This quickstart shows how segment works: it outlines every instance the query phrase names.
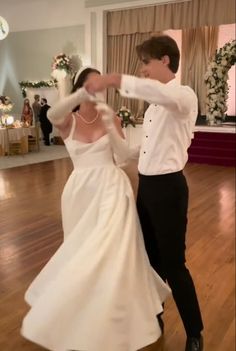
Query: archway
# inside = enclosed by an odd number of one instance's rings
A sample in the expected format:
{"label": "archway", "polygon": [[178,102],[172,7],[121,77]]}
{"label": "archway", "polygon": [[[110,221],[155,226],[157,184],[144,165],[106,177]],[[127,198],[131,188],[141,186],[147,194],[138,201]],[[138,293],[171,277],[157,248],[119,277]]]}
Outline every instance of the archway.
{"label": "archway", "polygon": [[228,82],[228,72],[232,65],[234,65],[236,61],[236,40],[231,40],[233,41],[228,42],[221,48],[217,50],[213,58],[209,64],[207,71],[205,75],[205,80],[207,93],[206,98],[206,116],[207,122],[211,125],[215,124],[218,120],[222,121],[225,117],[227,109],[227,102],[229,89]]}

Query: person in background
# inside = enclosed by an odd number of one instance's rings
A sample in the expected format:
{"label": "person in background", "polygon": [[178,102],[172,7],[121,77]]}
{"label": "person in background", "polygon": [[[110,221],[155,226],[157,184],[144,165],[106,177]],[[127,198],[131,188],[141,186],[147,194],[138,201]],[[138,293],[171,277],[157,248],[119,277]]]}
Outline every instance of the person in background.
{"label": "person in background", "polygon": [[40,99],[40,95],[36,94],[35,96],[34,94],[34,101],[32,105],[34,118],[34,124],[37,125],[39,121],[39,116],[41,108]]}
{"label": "person in background", "polygon": [[[145,100],[150,104],[144,116],[143,135],[138,165],[139,175],[139,183],[137,201],[137,206],[142,227],[147,252],[152,266],[161,277],[168,282],[172,290],[174,299],[183,322],[187,336],[185,351],[203,351],[203,338],[201,334],[203,323],[194,284],[190,273],[185,264],[185,241],[187,225],[188,197],[188,186],[183,171],[188,158],[187,151],[192,141],[198,110],[197,97],[192,89],[177,82],[175,75],[178,70],[180,55],[176,42],[170,37],[166,35],[162,35],[150,38],[137,47],[137,53],[142,64],[141,69],[142,78],[114,73],[96,77],[86,82],[85,87],[91,95],[110,87],[120,89],[121,96]],[[159,322],[163,327],[163,322],[159,314],[158,318]]]}
{"label": "person in background", "polygon": [[48,111],[50,107],[47,103],[47,99],[46,98],[42,98],[41,101],[41,107],[39,115],[39,118],[40,124],[44,139],[44,144],[48,146],[49,144],[50,146],[50,134],[52,131],[52,125],[50,121],[47,117],[47,111]]}
{"label": "person in background", "polygon": [[30,126],[33,124],[33,111],[31,105],[30,107],[30,102],[28,98],[27,97],[24,101],[22,112],[21,119],[22,122],[27,125]]}

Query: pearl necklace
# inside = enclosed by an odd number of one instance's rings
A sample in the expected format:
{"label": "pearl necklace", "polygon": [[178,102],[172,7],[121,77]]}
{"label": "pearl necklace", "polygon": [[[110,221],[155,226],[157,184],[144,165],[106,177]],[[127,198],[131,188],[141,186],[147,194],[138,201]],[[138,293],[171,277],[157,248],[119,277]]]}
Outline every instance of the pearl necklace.
{"label": "pearl necklace", "polygon": [[96,114],[95,118],[90,121],[86,120],[82,115],[77,112],[76,113],[76,114],[85,124],[90,125],[96,122],[96,121],[99,117],[99,113]]}

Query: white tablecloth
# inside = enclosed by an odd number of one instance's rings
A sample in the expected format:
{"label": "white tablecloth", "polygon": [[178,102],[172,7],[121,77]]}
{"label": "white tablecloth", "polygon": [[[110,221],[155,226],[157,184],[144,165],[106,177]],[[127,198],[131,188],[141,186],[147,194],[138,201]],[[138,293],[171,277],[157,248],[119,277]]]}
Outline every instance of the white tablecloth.
{"label": "white tablecloth", "polygon": [[8,148],[8,139],[7,135],[6,128],[0,128],[0,156],[3,155]]}
{"label": "white tablecloth", "polygon": [[8,139],[11,143],[11,141],[18,141],[23,139],[21,138],[27,137],[30,135],[34,136],[35,134],[35,128],[33,125],[32,127],[24,128],[26,127],[14,128],[0,128],[0,156],[1,154],[4,155],[8,150]]}
{"label": "white tablecloth", "polygon": [[8,129],[9,141],[16,141],[21,140],[22,137],[32,135],[32,129],[33,127],[29,128],[10,128]]}

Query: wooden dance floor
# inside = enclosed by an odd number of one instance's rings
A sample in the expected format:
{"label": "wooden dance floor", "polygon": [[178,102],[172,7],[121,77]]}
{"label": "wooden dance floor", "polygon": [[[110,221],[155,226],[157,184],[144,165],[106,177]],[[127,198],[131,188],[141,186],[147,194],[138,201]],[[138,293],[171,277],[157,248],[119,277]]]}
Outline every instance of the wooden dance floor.
{"label": "wooden dance floor", "polygon": [[[60,198],[65,183],[72,169],[70,159],[61,159],[37,164],[4,170],[0,170],[0,351],[42,351],[42,348],[23,339],[20,334],[21,321],[28,308],[24,301],[24,293],[29,284],[53,254],[62,241],[62,234],[60,208]],[[190,188],[189,222],[187,240],[187,250],[188,265],[193,275],[201,306],[205,327],[204,333],[205,345],[205,351],[235,351],[235,212],[235,176],[233,168],[192,164],[188,164],[185,171]],[[147,347],[142,351],[184,351],[185,336],[183,328],[172,298],[167,301],[164,315],[165,325],[165,335],[155,344]],[[135,174],[135,164],[127,169],[135,190],[137,185],[137,178]]]}

